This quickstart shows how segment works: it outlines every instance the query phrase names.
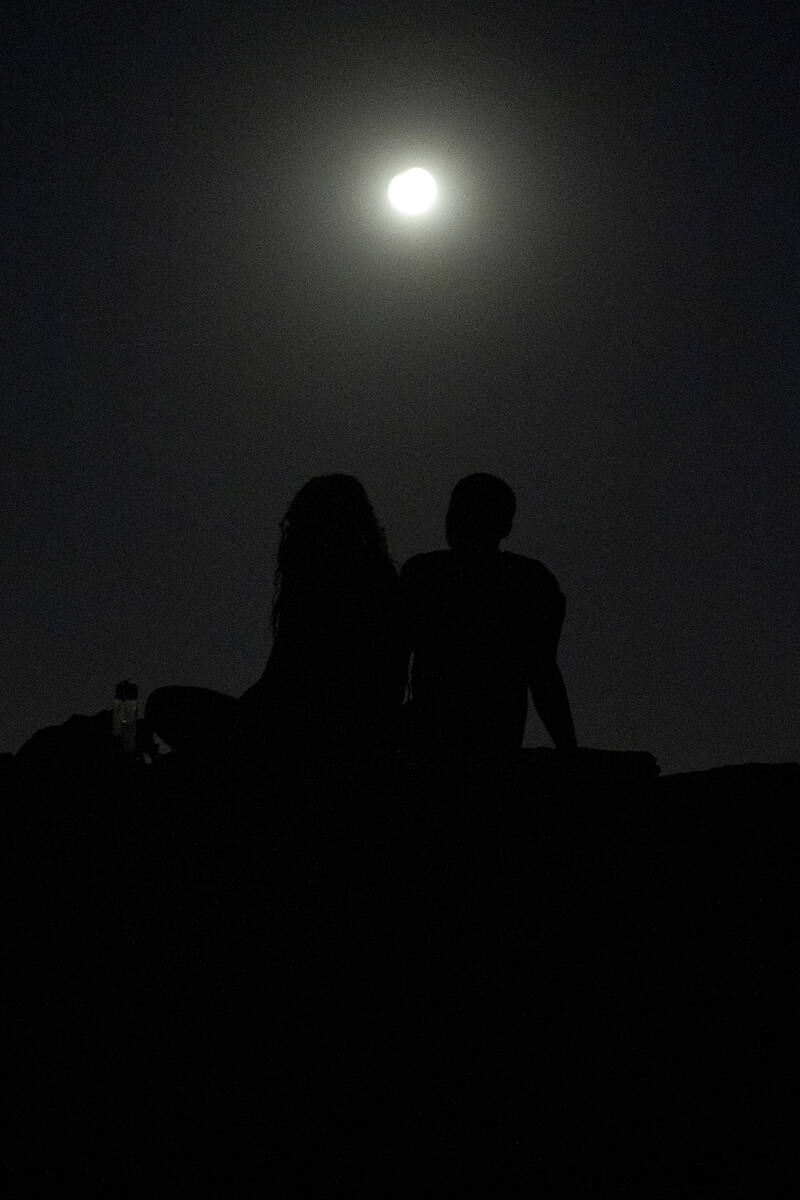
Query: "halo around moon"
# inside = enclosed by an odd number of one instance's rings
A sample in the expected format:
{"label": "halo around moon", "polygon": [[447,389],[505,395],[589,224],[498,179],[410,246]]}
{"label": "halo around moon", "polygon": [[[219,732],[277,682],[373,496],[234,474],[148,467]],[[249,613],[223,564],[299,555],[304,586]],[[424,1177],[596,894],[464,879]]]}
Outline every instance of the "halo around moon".
{"label": "halo around moon", "polygon": [[434,204],[437,194],[437,185],[432,175],[424,168],[414,167],[394,177],[389,184],[388,193],[390,202],[397,211],[406,215],[419,215],[429,210]]}

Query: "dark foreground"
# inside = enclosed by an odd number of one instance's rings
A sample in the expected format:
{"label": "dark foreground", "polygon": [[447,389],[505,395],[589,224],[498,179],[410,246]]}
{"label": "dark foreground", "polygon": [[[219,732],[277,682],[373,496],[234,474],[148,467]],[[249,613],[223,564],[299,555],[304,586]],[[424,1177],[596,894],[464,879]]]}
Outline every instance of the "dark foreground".
{"label": "dark foreground", "polygon": [[544,751],[527,753],[512,781],[391,763],[286,781],[212,761],[181,765],[176,756],[127,768],[96,761],[5,762],[6,814],[15,888],[9,957],[14,993],[11,1026],[18,1064],[9,1092],[19,1124],[10,1194],[42,1194],[66,1186],[118,1194],[207,1194],[456,1195],[466,1191],[515,1195],[724,1197],[754,1194],[743,1173],[754,1170],[763,1195],[775,1194],[779,1166],[793,1148],[795,1119],[786,1092],[796,1071],[787,998],[796,960],[794,818],[800,766],[747,766],[657,779],[649,756],[595,755],[576,767]]}

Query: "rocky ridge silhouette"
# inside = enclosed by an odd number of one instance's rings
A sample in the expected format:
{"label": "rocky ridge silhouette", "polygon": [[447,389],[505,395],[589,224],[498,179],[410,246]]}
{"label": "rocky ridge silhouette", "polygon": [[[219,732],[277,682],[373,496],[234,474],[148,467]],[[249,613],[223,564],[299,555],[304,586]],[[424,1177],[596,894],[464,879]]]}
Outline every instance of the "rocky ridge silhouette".
{"label": "rocky ridge silhouette", "polygon": [[14,888],[12,955],[23,1066],[18,1105],[44,1129],[54,1114],[78,1141],[87,1120],[105,1128],[129,1121],[145,1140],[166,1124],[243,1130],[286,1148],[311,1137],[315,1150],[281,1165],[275,1148],[274,1177],[309,1181],[323,1162],[347,1178],[365,1138],[396,1162],[395,1183],[425,1163],[430,1188],[471,1176],[469,1125],[476,1120],[497,1180],[538,1179],[546,1193],[638,1194],[714,1194],[729,1181],[740,1138],[766,1145],[780,1127],[781,1026],[792,949],[786,917],[795,887],[794,817],[800,765],[750,764],[664,777],[648,753],[524,751],[510,775],[409,761],[396,754],[368,764],[340,761],[282,777],[250,762],[229,762],[212,747],[204,761],[172,755],[119,763],[110,751],[108,713],[42,732],[2,766]]}

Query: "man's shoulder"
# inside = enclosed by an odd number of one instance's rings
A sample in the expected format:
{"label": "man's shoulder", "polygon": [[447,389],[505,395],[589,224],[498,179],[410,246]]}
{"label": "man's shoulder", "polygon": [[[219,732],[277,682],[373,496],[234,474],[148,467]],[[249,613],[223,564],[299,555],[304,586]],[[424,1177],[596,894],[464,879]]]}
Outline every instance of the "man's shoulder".
{"label": "man's shoulder", "polygon": [[[499,555],[504,573],[521,582],[527,582],[545,587],[549,586],[558,590],[558,582],[552,572],[540,561],[520,554],[504,551]],[[405,562],[401,570],[401,575],[407,577],[446,572],[454,568],[456,561],[450,550],[439,550],[414,555]]]}
{"label": "man's shoulder", "polygon": [[560,591],[558,581],[551,571],[540,561],[526,556],[504,551],[502,555],[503,568],[505,572],[523,584],[556,591]]}
{"label": "man's shoulder", "polygon": [[411,577],[437,572],[445,569],[450,557],[449,551],[442,550],[422,553],[413,556],[406,561],[401,570],[401,576],[407,579]]}

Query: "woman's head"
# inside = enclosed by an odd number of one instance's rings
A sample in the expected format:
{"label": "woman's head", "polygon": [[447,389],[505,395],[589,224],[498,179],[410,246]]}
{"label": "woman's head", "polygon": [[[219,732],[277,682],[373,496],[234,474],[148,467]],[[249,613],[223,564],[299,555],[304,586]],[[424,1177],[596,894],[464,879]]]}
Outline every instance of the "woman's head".
{"label": "woman's head", "polygon": [[395,576],[384,536],[362,484],[352,475],[332,474],[312,478],[297,492],[280,524],[281,535],[277,558],[272,624],[275,631],[289,604],[298,597],[319,595],[344,585],[369,586]]}

